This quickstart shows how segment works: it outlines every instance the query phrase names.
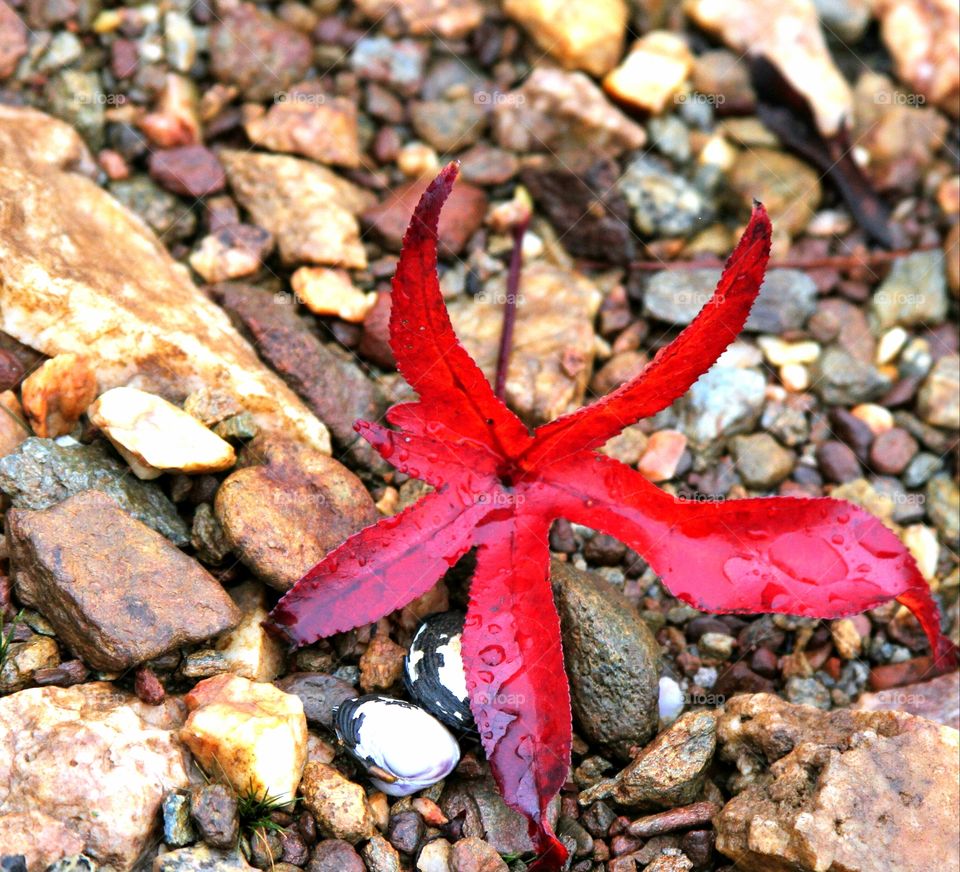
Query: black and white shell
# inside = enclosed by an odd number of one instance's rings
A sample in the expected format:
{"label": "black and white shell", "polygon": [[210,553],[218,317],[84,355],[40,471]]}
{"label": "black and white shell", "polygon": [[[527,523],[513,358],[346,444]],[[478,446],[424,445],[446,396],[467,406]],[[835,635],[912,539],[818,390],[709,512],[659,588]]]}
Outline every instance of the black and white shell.
{"label": "black and white shell", "polygon": [[428,616],[418,629],[412,641],[404,663],[404,682],[408,693],[414,701],[446,724],[459,729],[475,730],[471,713],[461,652],[461,641],[465,614],[458,611],[449,611]]}
{"label": "black and white shell", "polygon": [[341,743],[366,769],[374,786],[391,796],[406,796],[431,786],[449,775],[460,761],[460,750],[456,739],[438,720],[420,707],[408,702],[381,695],[371,694],[341,703],[334,716],[334,728]]}

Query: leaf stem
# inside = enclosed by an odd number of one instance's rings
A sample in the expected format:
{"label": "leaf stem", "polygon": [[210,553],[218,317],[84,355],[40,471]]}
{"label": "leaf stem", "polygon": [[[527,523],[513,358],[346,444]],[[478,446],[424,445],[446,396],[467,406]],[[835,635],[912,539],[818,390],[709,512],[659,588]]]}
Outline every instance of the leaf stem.
{"label": "leaf stem", "polygon": [[494,391],[497,398],[503,401],[505,397],[506,382],[509,359],[512,348],[514,330],[516,318],[516,308],[522,262],[522,247],[525,234],[530,222],[530,213],[526,217],[515,224],[512,231],[514,243],[510,261],[506,287],[506,299],[504,304],[502,328],[498,356]]}

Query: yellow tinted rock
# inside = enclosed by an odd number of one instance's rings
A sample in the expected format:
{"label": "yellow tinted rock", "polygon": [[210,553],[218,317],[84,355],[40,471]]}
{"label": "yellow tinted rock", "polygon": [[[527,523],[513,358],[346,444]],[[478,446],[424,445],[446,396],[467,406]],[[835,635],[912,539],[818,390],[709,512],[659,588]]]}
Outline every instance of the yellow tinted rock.
{"label": "yellow tinted rock", "polygon": [[355,287],[346,271],[338,269],[302,267],[291,276],[291,283],[297,298],[317,315],[334,315],[346,321],[354,323],[361,323],[376,301],[376,292],[364,293]]}
{"label": "yellow tinted rock", "polygon": [[[158,396],[133,388],[119,387],[102,394],[89,409],[89,418],[128,459],[132,459],[137,465],[153,470],[192,473],[221,471],[234,465],[236,459],[233,447],[201,424],[197,419]],[[142,478],[151,476],[141,474],[136,465],[133,470]]]}
{"label": "yellow tinted rock", "polygon": [[624,0],[596,0],[590,3],[571,2],[567,0],[505,0],[502,7],[505,13],[524,28],[534,42],[567,69],[580,69],[597,76],[607,73],[618,61],[622,52],[627,23],[628,8]]}
{"label": "yellow tinted rock", "polygon": [[685,42],[674,34],[664,31],[652,31],[636,41],[624,61],[606,76],[603,82],[604,89],[615,98],[656,114],[661,112],[680,89],[692,70],[693,58]]}
{"label": "yellow tinted rock", "polygon": [[190,714],[179,735],[206,773],[224,777],[239,791],[271,796],[288,801],[293,798],[300,783],[307,752],[307,729],[302,703],[298,697],[283,692],[270,684],[256,683],[235,675],[219,675],[200,682],[185,698]]}

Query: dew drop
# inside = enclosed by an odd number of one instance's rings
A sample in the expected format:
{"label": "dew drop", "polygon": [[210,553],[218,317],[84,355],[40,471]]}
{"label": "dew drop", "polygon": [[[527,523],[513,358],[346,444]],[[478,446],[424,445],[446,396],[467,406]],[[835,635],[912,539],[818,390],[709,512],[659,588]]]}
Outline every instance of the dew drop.
{"label": "dew drop", "polygon": [[490,645],[480,650],[479,657],[486,665],[495,667],[502,663],[506,656],[503,648],[498,645]]}

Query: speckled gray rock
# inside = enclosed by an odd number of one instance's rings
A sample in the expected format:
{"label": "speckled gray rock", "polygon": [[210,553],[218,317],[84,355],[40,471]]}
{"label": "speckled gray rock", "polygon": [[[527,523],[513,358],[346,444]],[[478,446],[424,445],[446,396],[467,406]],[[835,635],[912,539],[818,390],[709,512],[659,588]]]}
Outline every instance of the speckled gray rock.
{"label": "speckled gray rock", "polygon": [[[745,331],[777,334],[802,327],[815,310],[817,295],[815,283],[804,272],[783,269],[769,271],[745,327]],[[653,275],[649,280],[644,296],[644,314],[665,322],[681,325],[689,324],[710,299],[721,276],[721,269],[706,268],[694,270],[664,270]]]}
{"label": "speckled gray rock", "polygon": [[659,161],[643,156],[632,162],[625,171],[618,184],[619,189],[633,210],[634,223],[641,234],[649,236],[689,236],[709,225],[715,208],[706,195],[684,178],[667,170]]}
{"label": "speckled gray rock", "polygon": [[692,386],[686,397],[678,404],[681,411],[682,428],[690,441],[699,446],[705,446],[722,436],[727,436],[750,431],[762,412],[766,386],[764,377],[758,370],[724,366],[714,366]]}
{"label": "speckled gray rock", "polygon": [[738,473],[743,481],[748,487],[761,490],[773,487],[785,479],[793,469],[796,459],[794,453],[779,444],[769,433],[757,433],[735,437],[730,444]]}
{"label": "speckled gray rock", "polygon": [[556,604],[560,615],[566,669],[570,682],[572,711],[582,732],[605,752],[626,759],[631,746],[644,744],[656,730],[658,718],[659,647],[651,632],[632,607],[616,590],[594,574],[578,570],[566,563],[554,561],[550,569]]}
{"label": "speckled gray rock", "polygon": [[89,857],[83,854],[77,854],[68,857],[64,857],[47,867],[46,872],[95,872],[99,868],[96,862]]}
{"label": "speckled gray rock", "polygon": [[919,325],[932,326],[942,323],[947,313],[947,294],[944,256],[939,251],[915,253],[895,261],[887,277],[877,289],[871,301],[871,314],[880,330],[897,325],[908,327]]}
{"label": "speckled gray rock", "polygon": [[812,388],[824,402],[830,405],[850,406],[873,399],[883,394],[890,386],[890,380],[879,372],[873,365],[859,360],[842,348],[834,345],[824,350],[812,368],[813,383]]}
{"label": "speckled gray rock", "polygon": [[137,479],[126,466],[113,458],[102,443],[82,444],[61,444],[53,440],[30,437],[12,453],[0,459],[0,489],[9,496],[14,507],[38,510],[45,509],[85,490],[97,490],[110,496],[120,508],[178,545],[187,545],[190,539],[186,524],[157,485]]}

